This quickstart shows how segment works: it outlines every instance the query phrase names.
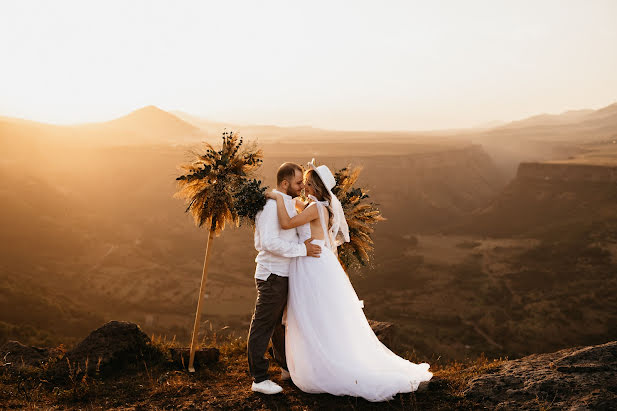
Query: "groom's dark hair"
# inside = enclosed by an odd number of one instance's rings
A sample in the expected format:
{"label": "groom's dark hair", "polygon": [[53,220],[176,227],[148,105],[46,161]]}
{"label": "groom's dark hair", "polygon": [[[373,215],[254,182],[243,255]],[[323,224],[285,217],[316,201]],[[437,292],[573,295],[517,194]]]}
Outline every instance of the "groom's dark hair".
{"label": "groom's dark hair", "polygon": [[279,168],[277,172],[277,186],[281,184],[283,180],[288,180],[294,177],[297,169],[301,173],[303,173],[303,170],[301,166],[297,164],[289,162],[284,162]]}

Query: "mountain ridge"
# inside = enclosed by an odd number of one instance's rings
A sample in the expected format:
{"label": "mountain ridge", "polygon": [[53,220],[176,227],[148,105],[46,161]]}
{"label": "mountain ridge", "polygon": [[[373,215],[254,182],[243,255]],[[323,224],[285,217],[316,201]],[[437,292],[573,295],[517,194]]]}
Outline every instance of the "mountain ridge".
{"label": "mountain ridge", "polygon": [[29,119],[5,116],[0,116],[0,121],[6,121],[28,123],[34,123],[39,125],[65,127],[79,127],[119,123],[136,118],[150,118],[154,116],[165,116],[171,121],[181,121],[190,129],[207,128],[211,126],[230,126],[244,128],[269,128],[339,132],[396,133],[400,132],[409,133],[439,133],[443,132],[451,134],[465,133],[471,130],[498,130],[514,128],[523,128],[533,126],[571,124],[594,119],[600,119],[610,116],[617,115],[617,101],[599,109],[574,109],[564,111],[558,114],[542,113],[516,120],[508,121],[486,121],[477,126],[460,128],[418,130],[414,129],[404,130],[344,130],[319,128],[311,125],[289,126],[280,126],[273,124],[236,124],[232,122],[209,120],[201,116],[178,110],[164,110],[154,105],[147,105],[132,111],[122,116],[103,121],[64,125],[52,124]]}

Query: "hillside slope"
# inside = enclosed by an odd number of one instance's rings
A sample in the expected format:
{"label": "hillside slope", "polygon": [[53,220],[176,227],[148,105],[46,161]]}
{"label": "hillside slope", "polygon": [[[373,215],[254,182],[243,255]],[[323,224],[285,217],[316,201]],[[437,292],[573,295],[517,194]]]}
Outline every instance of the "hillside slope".
{"label": "hillside slope", "polygon": [[[374,403],[355,397],[304,393],[290,381],[281,381],[278,366],[271,365],[269,371],[273,380],[282,385],[284,393],[270,396],[251,392],[246,359],[246,340],[239,338],[216,339],[211,333],[204,338],[206,349],[198,353],[203,362],[197,364],[197,373],[189,374],[176,353],[183,349],[172,342],[157,339],[153,341],[135,324],[112,321],[95,330],[75,347],[54,349],[29,347],[13,341],[0,348],[0,401],[10,407],[81,409],[86,408],[125,409],[129,408],[220,409],[457,409],[467,410],[484,409],[611,409],[617,402],[617,394],[613,389],[617,382],[617,340],[594,346],[568,348],[554,353],[536,354],[515,360],[488,360],[484,357],[459,363],[441,363],[438,358],[429,359],[434,378],[416,392],[399,394],[389,401]],[[98,365],[88,364],[84,359],[99,357]],[[417,363],[425,359],[403,356]]]}

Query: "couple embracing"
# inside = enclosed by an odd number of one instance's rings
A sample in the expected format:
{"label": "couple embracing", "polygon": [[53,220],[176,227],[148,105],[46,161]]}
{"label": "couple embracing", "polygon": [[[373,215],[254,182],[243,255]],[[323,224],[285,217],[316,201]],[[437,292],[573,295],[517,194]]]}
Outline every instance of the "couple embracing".
{"label": "couple embracing", "polygon": [[[255,246],[257,250],[255,279],[257,290],[257,299],[248,337],[248,360],[250,373],[253,379],[251,390],[267,394],[275,394],[283,391],[282,387],[269,379],[268,372],[269,361],[263,356],[271,339],[274,359],[280,367],[282,380],[289,379],[304,392],[362,397],[372,402],[388,400],[398,393],[415,391],[421,382],[430,380],[432,376],[427,363],[415,364],[396,355],[378,340],[365,317],[361,303],[337,257],[337,246],[350,240],[348,227],[341,204],[332,191],[336,183],[333,175],[326,165],[316,166],[313,159],[306,172],[296,163],[283,163],[277,171],[277,189],[267,194],[268,200],[256,217]],[[298,197],[303,189],[309,200],[305,205]]]}

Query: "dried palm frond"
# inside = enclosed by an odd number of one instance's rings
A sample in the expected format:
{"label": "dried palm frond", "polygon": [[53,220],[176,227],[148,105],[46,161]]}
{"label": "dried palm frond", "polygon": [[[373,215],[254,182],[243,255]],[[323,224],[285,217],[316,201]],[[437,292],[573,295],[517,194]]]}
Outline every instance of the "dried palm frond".
{"label": "dried palm frond", "polygon": [[368,189],[353,187],[362,171],[362,167],[353,167],[349,165],[335,173],[336,186],[331,190],[341,202],[349,228],[350,242],[346,242],[340,245],[338,249],[339,260],[345,269],[369,265],[372,257],[374,248],[371,236],[374,230],[374,226],[377,222],[386,220],[381,214],[376,204],[368,201]]}
{"label": "dried palm frond", "polygon": [[205,224],[218,236],[227,224],[239,225],[241,217],[245,216],[237,209],[237,195],[250,184],[254,189],[255,183],[251,179],[256,171],[262,164],[263,152],[253,144],[241,150],[243,143],[243,138],[239,137],[237,133],[224,131],[222,137],[222,145],[218,150],[208,143],[205,143],[205,152],[201,153],[194,150],[189,151],[193,158],[191,163],[179,165],[186,173],[176,178],[179,188],[173,197],[184,199],[188,205],[185,211],[191,213],[196,224],[200,227]]}

